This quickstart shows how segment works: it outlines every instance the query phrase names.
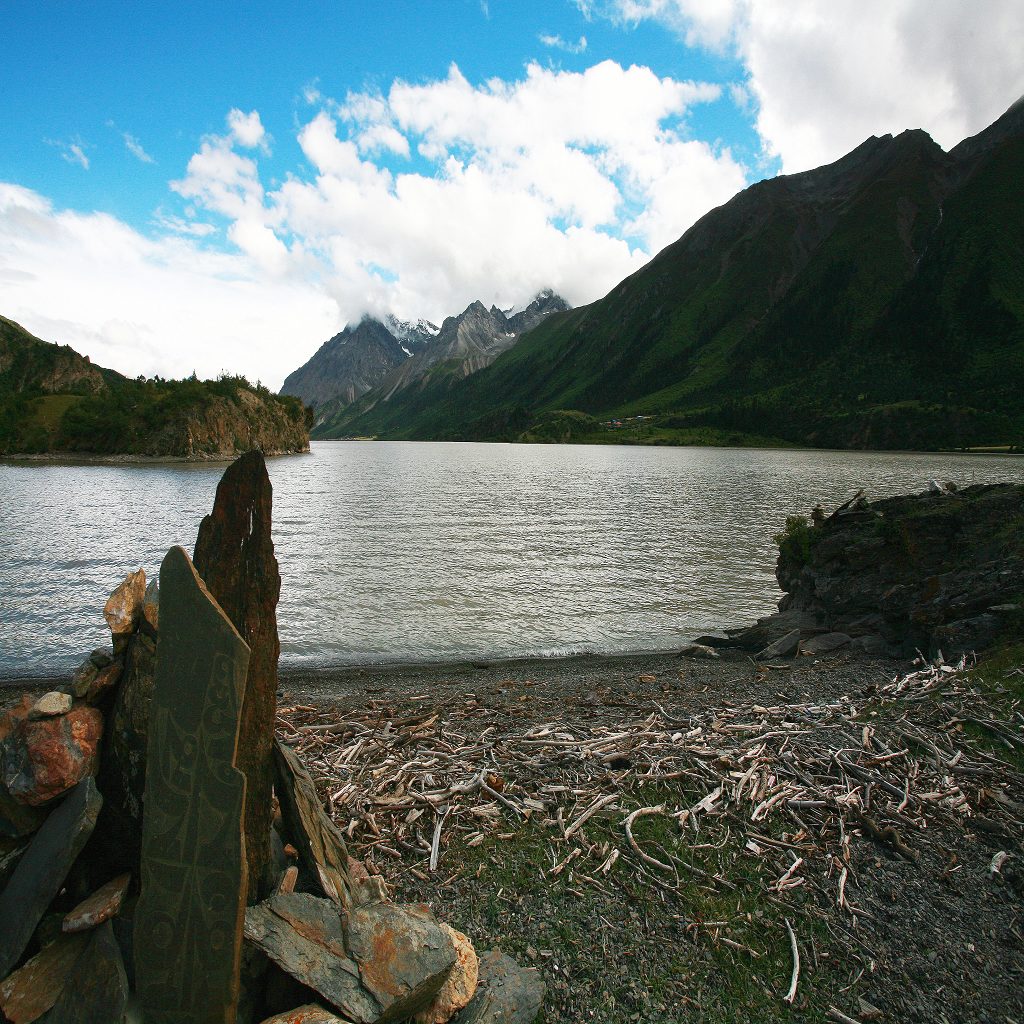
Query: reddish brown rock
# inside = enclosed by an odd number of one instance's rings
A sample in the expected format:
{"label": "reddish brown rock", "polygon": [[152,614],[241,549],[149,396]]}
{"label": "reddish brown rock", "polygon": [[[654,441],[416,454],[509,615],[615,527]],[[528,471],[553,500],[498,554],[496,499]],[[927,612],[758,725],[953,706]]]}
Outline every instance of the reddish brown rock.
{"label": "reddish brown rock", "polygon": [[73,933],[91,929],[116,915],[120,910],[132,876],[126,873],[118,876],[97,890],[65,916],[62,925],[62,932]]}
{"label": "reddish brown rock", "polygon": [[101,700],[119,681],[123,672],[124,662],[119,658],[103,668],[99,669],[90,684],[84,696],[87,702],[95,703]]}
{"label": "reddish brown rock", "polygon": [[225,472],[217,488],[213,509],[200,525],[193,562],[204,583],[250,648],[251,654],[243,698],[237,765],[247,778],[244,826],[250,902],[254,902],[273,885],[270,840],[274,726],[276,709],[277,669],[280,647],[277,631],[276,608],[280,592],[280,578],[271,535],[272,489],[262,453],[253,450],[236,460]]}
{"label": "reddish brown rock", "polygon": [[129,573],[112,593],[106,603],[103,613],[116,644],[119,638],[126,637],[135,631],[141,611],[146,588],[146,578],[144,570],[140,568],[135,572]]}
{"label": "reddish brown rock", "polygon": [[441,927],[448,935],[454,946],[457,959],[448,977],[432,1003],[415,1017],[416,1024],[443,1024],[470,1002],[476,991],[478,980],[479,960],[472,943],[467,936],[442,922]]}
{"label": "reddish brown rock", "polygon": [[11,796],[20,803],[32,806],[41,806],[60,796],[96,771],[98,750],[103,728],[103,715],[94,708],[81,706],[63,716],[21,721],[0,745],[0,770],[3,782]]}
{"label": "reddish brown rock", "polygon": [[265,1019],[261,1024],[347,1024],[341,1018],[315,1004],[308,1004]]}
{"label": "reddish brown rock", "polygon": [[29,1024],[39,1018],[55,1004],[60,996],[69,975],[88,944],[89,937],[85,935],[69,935],[60,937],[0,983],[0,1009],[11,1024]]}
{"label": "reddish brown rock", "polygon": [[0,717],[0,744],[6,739],[20,722],[26,719],[35,702],[33,698],[27,694],[22,696],[20,702],[12,707]]}
{"label": "reddish brown rock", "polygon": [[129,993],[127,975],[121,951],[110,923],[106,922],[88,933],[89,944],[79,957],[66,978],[63,990],[50,1011],[38,1020],[38,1024],[121,1024]]}

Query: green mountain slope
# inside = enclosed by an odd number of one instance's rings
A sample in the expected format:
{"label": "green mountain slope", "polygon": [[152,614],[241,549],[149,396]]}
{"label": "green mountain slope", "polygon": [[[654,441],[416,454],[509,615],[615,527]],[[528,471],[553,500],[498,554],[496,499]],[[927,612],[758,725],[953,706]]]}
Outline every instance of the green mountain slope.
{"label": "green mountain slope", "polygon": [[[756,184],[701,219],[685,235],[598,302],[547,319],[490,367],[435,394],[408,396],[397,406],[354,407],[340,428],[350,433],[421,438],[540,439],[549,436],[552,413],[574,409],[600,420],[645,415],[639,440],[751,435],[820,446],[895,448],[1024,444],[1024,208],[1017,183],[1024,179],[1024,108],[1019,104],[985,132],[946,154],[922,131],[869,140],[833,165]],[[619,440],[625,436],[588,420],[569,440]]]}
{"label": "green mountain slope", "polygon": [[113,371],[96,366],[70,348],[41,341],[10,320],[0,316],[0,455],[33,455],[53,452],[199,459],[231,457],[256,447],[269,454],[308,450],[309,413],[298,399],[278,396],[239,377],[223,377],[217,381],[144,379],[130,380]]}

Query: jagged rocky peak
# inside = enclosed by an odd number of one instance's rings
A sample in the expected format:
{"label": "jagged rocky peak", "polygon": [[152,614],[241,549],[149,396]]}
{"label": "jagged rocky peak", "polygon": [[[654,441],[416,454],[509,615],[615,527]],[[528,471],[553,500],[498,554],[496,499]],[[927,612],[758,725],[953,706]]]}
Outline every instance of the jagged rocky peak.
{"label": "jagged rocky peak", "polygon": [[411,356],[431,342],[439,332],[440,328],[431,322],[422,318],[413,322],[401,320],[392,314],[388,314],[383,321],[384,325],[400,343],[407,354]]}

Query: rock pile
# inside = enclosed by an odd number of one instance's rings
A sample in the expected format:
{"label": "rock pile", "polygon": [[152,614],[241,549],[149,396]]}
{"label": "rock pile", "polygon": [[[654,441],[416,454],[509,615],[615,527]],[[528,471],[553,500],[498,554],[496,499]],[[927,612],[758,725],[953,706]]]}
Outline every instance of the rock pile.
{"label": "rock pile", "polygon": [[1024,486],[1011,484],[977,485],[962,489],[933,482],[925,493],[870,501],[860,494],[826,518],[819,508],[809,522],[799,517],[790,520],[781,539],[776,575],[785,595],[779,603],[779,612],[724,638],[701,638],[758,652],[762,661],[802,653],[821,654],[848,645],[875,653],[909,657],[917,650],[933,656],[940,651],[949,659],[983,649],[1022,626],[1024,616]]}
{"label": "rock pile", "polygon": [[152,1024],[198,1022],[357,1024],[412,1020],[420,1024],[526,1024],[538,1014],[544,991],[538,975],[497,952],[477,955],[469,938],[435,918],[429,907],[393,904],[383,882],[352,857],[297,755],[273,738],[278,652],[275,611],[280,582],[270,537],[270,487],[262,457],[252,452],[231,466],[219,487],[213,514],[201,526],[194,567],[183,548],[170,549],[156,586],[140,568],[117,587],[104,609],[113,645],[91,653],[63,688],[34,701],[26,697],[0,720],[0,1012],[11,1024],[118,1024],[130,1018]]}

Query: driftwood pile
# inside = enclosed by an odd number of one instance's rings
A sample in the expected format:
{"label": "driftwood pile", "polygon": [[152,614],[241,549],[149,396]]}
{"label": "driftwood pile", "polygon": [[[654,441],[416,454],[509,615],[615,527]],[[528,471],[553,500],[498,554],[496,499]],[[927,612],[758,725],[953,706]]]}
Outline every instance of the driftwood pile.
{"label": "driftwood pile", "polygon": [[[734,888],[724,860],[737,848],[773,869],[763,872],[765,897],[785,909],[799,890],[810,890],[854,930],[861,914],[853,846],[871,843],[914,863],[942,821],[1004,837],[1012,850],[1024,832],[1024,775],[978,740],[984,734],[1011,748],[1024,748],[1024,715],[1009,725],[993,722],[980,711],[966,659],[955,665],[919,660],[917,669],[852,696],[805,704],[721,706],[687,716],[672,715],[655,703],[606,725],[525,722],[469,697],[441,709],[432,701],[419,714],[398,713],[381,699],[341,718],[324,709],[296,704],[278,709],[278,733],[299,751],[351,849],[392,881],[405,873],[417,878],[457,876],[461,868],[444,858],[448,845],[478,846],[489,840],[515,839],[527,821],[547,834],[551,879],[571,868],[575,884],[612,891],[624,871],[671,891],[686,881],[718,890]],[[672,823],[684,841],[670,850],[643,839],[637,820],[653,816]],[[790,929],[794,966],[789,1001],[794,998],[799,978],[799,937]],[[686,849],[713,853],[711,869],[686,856]],[[715,932],[712,938],[756,958],[757,953]],[[1008,864],[1005,850],[991,861],[994,874]],[[714,869],[714,851],[721,851],[720,871]]]}

